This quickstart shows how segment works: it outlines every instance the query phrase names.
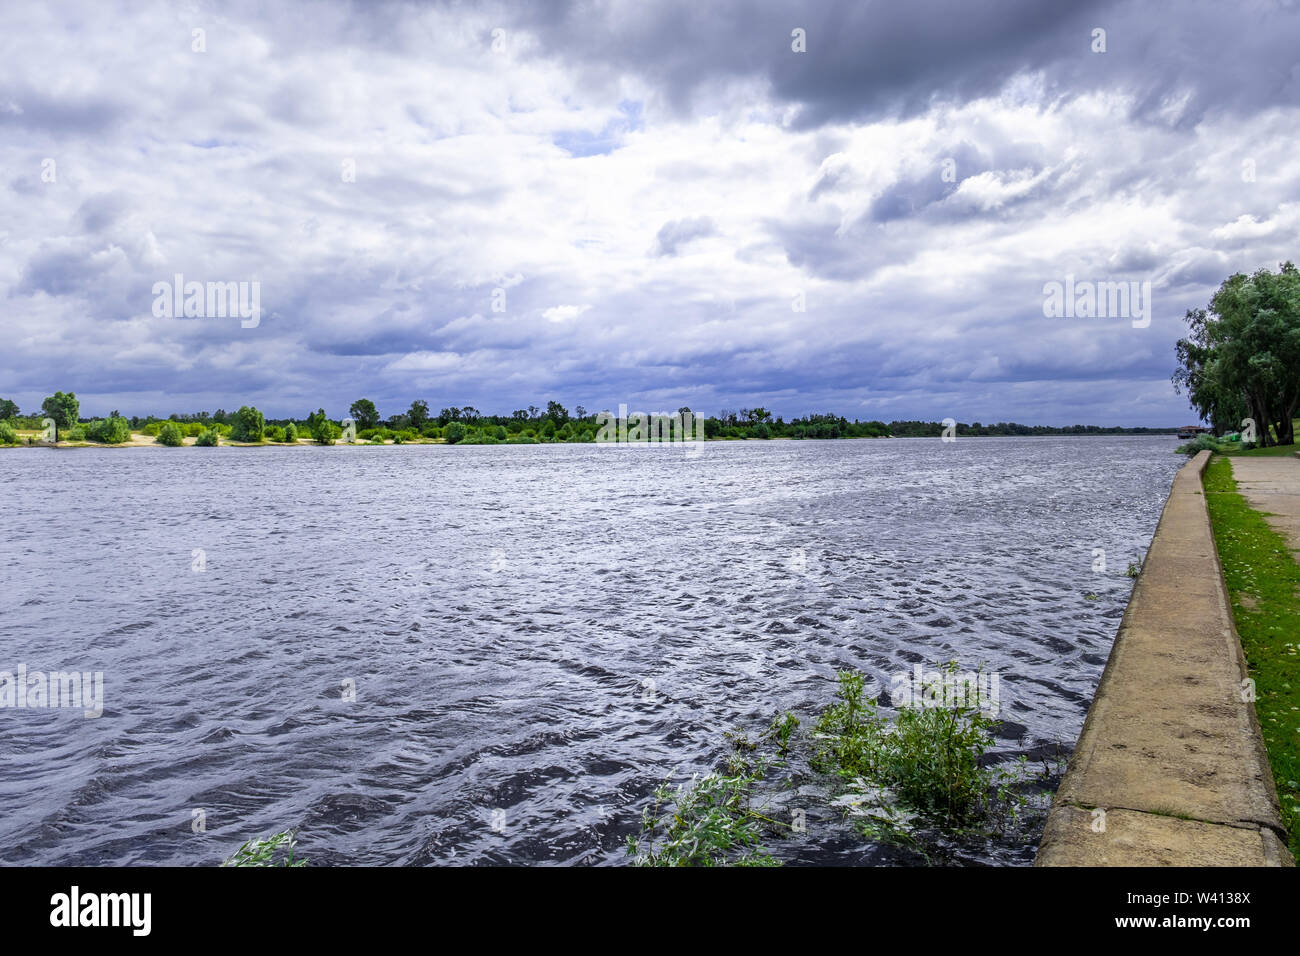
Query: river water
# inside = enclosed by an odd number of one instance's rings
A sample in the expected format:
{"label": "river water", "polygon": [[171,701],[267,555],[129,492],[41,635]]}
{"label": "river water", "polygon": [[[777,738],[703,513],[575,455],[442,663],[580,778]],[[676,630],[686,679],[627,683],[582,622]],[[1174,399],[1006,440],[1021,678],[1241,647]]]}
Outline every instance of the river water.
{"label": "river water", "polygon": [[[1015,753],[1076,739],[1132,586],[1125,567],[1142,559],[1180,459],[1172,437],[710,442],[698,451],[580,446],[14,449],[0,454],[7,504],[1,552],[0,670],[103,672],[103,716],[37,706],[0,710],[0,862],[31,864],[217,864],[247,838],[293,827],[311,864],[619,863],[656,783],[711,770],[726,752],[725,730],[761,731],[778,710],[810,715],[830,701],[837,669],[857,667],[886,689],[893,675],[953,660],[1000,676],[1003,748]],[[788,863],[870,863],[875,857],[831,822],[773,848]],[[1030,863],[1034,847],[1021,841],[972,862]]]}

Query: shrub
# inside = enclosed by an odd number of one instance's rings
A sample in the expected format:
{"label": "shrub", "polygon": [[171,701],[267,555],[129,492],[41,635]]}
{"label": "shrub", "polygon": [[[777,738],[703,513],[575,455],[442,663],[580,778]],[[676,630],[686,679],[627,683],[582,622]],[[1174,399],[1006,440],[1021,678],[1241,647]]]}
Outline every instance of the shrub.
{"label": "shrub", "polygon": [[460,422],[450,422],[445,427],[443,431],[443,435],[447,443],[454,444],[463,440],[466,436],[466,428],[464,424]]}
{"label": "shrub", "polygon": [[[990,731],[997,721],[974,707],[959,703],[930,706],[913,705],[900,708],[891,728],[888,719],[877,716],[875,701],[863,698],[863,675],[842,670],[836,703],[824,712],[815,730],[822,743],[816,763],[850,779],[860,779],[874,786],[886,788],[913,809],[951,823],[967,823],[984,810],[994,775],[982,766],[984,755],[993,742]],[[955,665],[950,665],[946,672],[955,675]]]}
{"label": "shrub", "polygon": [[243,405],[235,414],[230,439],[236,441],[253,443],[264,441],[265,426],[263,413],[253,407]]}
{"label": "shrub", "polygon": [[[1177,448],[1175,452],[1193,456],[1204,450],[1215,452],[1221,452],[1225,449],[1212,437],[1206,434],[1199,434],[1191,441]],[[1242,443],[1243,450],[1248,447],[1248,443]]]}
{"label": "shrub", "polygon": [[220,444],[220,433],[214,428],[210,428],[203,431],[196,439],[196,445],[204,447],[214,447]]}
{"label": "shrub", "polygon": [[181,427],[172,421],[162,424],[161,428],[157,431],[156,442],[166,446],[175,447],[183,445],[183,435]]}
{"label": "shrub", "polygon": [[298,440],[298,431],[295,423],[290,422],[284,427],[283,438],[284,443],[291,443],[296,444]]}
{"label": "shrub", "polygon": [[131,436],[129,422],[124,418],[118,416],[106,419],[93,421],[85,426],[85,435],[91,441],[107,444],[119,444],[130,440]]}
{"label": "shrub", "polygon": [[421,428],[420,432],[423,437],[430,439],[437,439],[442,437],[442,429],[435,423],[426,423]]}
{"label": "shrub", "polygon": [[18,436],[16,430],[6,421],[0,421],[0,444],[10,445],[14,445],[18,443]]}
{"label": "shrub", "polygon": [[[294,831],[284,831],[262,839],[256,839],[245,842],[233,855],[222,863],[222,867],[307,867],[307,860],[295,858],[294,853],[296,842]],[[277,860],[277,851],[283,851],[284,855]]]}
{"label": "shrub", "polygon": [[268,441],[279,443],[283,442],[283,430],[277,426],[266,426],[264,433],[264,439]]}
{"label": "shrub", "polygon": [[163,424],[162,422],[153,422],[145,425],[142,429],[143,433],[151,437],[157,437]]}
{"label": "shrub", "polygon": [[64,439],[70,441],[82,441],[86,440],[86,428],[79,424],[74,426],[65,433]]}
{"label": "shrub", "polygon": [[311,413],[308,419],[307,426],[313,440],[322,445],[332,445],[337,437],[336,430],[341,434],[341,430],[326,418],[323,408]]}
{"label": "shrub", "polygon": [[187,437],[196,437],[204,432],[208,428],[201,422],[191,422],[182,424],[180,426]]}
{"label": "shrub", "polygon": [[504,426],[498,425],[495,431],[495,437],[500,441],[506,441],[509,436]]}
{"label": "shrub", "polygon": [[752,766],[744,760],[734,760],[726,773],[712,773],[674,791],[667,783],[654,791],[654,806],[643,811],[640,836],[629,836],[626,848],[637,866],[775,866],[779,864],[761,844],[763,815],[752,810],[753,789],[765,770],[763,765]]}

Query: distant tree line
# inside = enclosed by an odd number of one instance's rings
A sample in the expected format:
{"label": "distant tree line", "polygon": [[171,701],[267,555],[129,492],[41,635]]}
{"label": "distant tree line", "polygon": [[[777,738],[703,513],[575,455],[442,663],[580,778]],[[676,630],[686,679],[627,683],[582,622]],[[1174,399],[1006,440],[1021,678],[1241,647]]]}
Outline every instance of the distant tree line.
{"label": "distant tree line", "polygon": [[1176,389],[1186,391],[1191,405],[1220,434],[1239,431],[1247,418],[1254,419],[1257,443],[1263,446],[1294,444],[1293,420],[1300,405],[1300,271],[1288,260],[1275,273],[1263,268],[1250,276],[1238,272],[1223,282],[1206,307],[1186,312],[1189,335],[1176,343],[1177,368],[1172,377]]}
{"label": "distant tree line", "polygon": [[[0,399],[0,427],[39,429],[43,418],[55,420],[61,440],[128,441],[132,432],[141,432],[166,445],[182,444],[185,438],[195,438],[198,444],[216,444],[223,440],[248,443],[295,443],[302,438],[328,445],[345,438],[368,443],[439,441],[455,444],[594,442],[600,429],[599,414],[578,405],[572,412],[557,401],[549,401],[544,409],[534,405],[502,415],[488,415],[471,406],[443,408],[434,415],[426,402],[417,399],[404,411],[384,418],[374,402],[363,397],[350,404],[348,416],[331,420],[322,407],[302,418],[268,419],[256,407],[244,406],[235,411],[174,413],[164,420],[153,416],[124,418],[115,411],[106,419],[89,421],[79,418],[79,403],[73,393],[58,392],[43,402],[40,414],[23,418],[15,402]],[[859,421],[828,413],[815,413],[787,420],[762,407],[722,410],[702,420],[705,438],[718,440],[827,439],[942,436],[944,424],[932,421]],[[1109,434],[1168,434],[1178,429],[1083,425],[1060,427],[958,422],[954,432],[959,436],[1098,435]],[[683,405],[676,414],[694,419],[694,411]]]}
{"label": "distant tree line", "polygon": [[[1080,424],[1060,427],[1036,425],[1025,425],[1013,422],[1000,422],[995,424],[967,423],[957,422],[954,431],[955,436],[984,437],[1018,436],[1081,435],[1144,435],[1175,434],[1179,429],[1175,427],[1132,427],[1085,425]],[[887,427],[893,437],[940,437],[945,426],[939,422],[911,421],[892,421]]]}

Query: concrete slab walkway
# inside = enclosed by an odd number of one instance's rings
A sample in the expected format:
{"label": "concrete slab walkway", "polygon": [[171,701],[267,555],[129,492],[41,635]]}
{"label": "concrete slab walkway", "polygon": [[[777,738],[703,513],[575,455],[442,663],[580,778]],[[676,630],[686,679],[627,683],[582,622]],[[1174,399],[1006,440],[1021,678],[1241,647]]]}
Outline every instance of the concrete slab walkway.
{"label": "concrete slab walkway", "polygon": [[1266,522],[1287,539],[1295,557],[1300,561],[1300,458],[1294,457],[1257,458],[1235,457],[1230,461],[1239,492],[1253,509],[1265,513]]}
{"label": "concrete slab walkway", "polygon": [[[1068,769],[1054,800],[1034,864],[1040,866],[1289,866],[1295,863],[1286,847],[1277,799],[1254,709],[1241,690],[1246,668],[1221,572],[1201,482],[1210,453],[1203,452],[1181,469],[1175,479]],[[1274,494],[1289,482],[1284,472]]]}

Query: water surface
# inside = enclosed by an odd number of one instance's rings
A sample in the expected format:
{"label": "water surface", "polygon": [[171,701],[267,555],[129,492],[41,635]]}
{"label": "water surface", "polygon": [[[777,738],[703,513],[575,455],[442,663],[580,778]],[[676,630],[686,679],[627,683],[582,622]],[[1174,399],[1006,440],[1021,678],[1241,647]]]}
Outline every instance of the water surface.
{"label": "water surface", "polygon": [[[98,720],[67,710],[0,709],[0,862],[33,864],[216,864],[246,838],[294,826],[312,864],[618,863],[654,785],[711,769],[726,752],[725,730],[761,731],[778,710],[811,714],[829,700],[838,668],[860,668],[885,688],[894,674],[952,659],[998,673],[1009,752],[1075,741],[1132,585],[1125,567],[1142,559],[1177,466],[1173,437],[989,439],[708,443],[694,459],[677,450],[578,446],[16,449],[0,453],[0,472],[9,502],[1,551],[0,669],[103,671],[106,709]],[[855,863],[882,859],[833,820],[772,848],[788,862]],[[1029,863],[1033,845],[989,846],[979,862]],[[1093,571],[1095,548],[1105,549],[1106,573]],[[193,833],[194,810],[203,810],[206,831]]]}

